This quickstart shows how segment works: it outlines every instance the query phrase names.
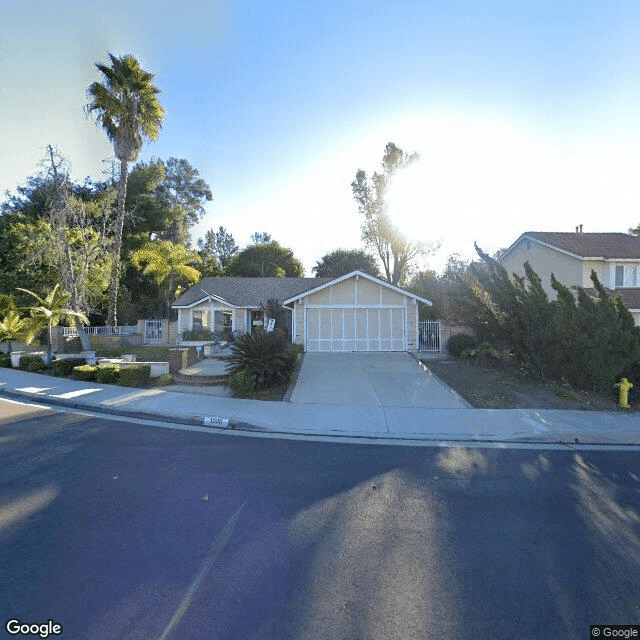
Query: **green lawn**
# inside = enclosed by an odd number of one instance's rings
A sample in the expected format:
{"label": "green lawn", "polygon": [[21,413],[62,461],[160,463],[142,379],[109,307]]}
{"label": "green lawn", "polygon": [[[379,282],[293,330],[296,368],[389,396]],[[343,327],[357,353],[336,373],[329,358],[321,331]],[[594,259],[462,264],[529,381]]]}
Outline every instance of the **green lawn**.
{"label": "green lawn", "polygon": [[118,358],[124,354],[134,354],[138,362],[167,362],[169,358],[169,346],[127,346],[115,348],[96,348],[96,356],[100,358]]}

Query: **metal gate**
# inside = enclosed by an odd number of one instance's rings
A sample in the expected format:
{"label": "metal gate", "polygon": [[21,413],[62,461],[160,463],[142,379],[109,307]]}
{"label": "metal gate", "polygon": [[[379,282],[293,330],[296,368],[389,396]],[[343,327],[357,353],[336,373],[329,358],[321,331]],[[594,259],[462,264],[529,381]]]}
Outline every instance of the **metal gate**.
{"label": "metal gate", "polygon": [[421,321],[419,324],[419,351],[441,352],[441,321],[431,321]]}
{"label": "metal gate", "polygon": [[145,320],[144,329],[144,344],[162,344],[166,343],[166,339],[163,338],[163,320]]}

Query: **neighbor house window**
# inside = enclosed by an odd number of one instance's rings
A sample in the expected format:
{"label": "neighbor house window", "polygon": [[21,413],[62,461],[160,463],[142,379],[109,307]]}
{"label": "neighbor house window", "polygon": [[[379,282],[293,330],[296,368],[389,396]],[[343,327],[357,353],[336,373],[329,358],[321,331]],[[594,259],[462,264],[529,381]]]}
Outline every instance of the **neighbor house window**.
{"label": "neighbor house window", "polygon": [[638,267],[635,265],[616,265],[615,274],[615,287],[634,287],[638,286]]}

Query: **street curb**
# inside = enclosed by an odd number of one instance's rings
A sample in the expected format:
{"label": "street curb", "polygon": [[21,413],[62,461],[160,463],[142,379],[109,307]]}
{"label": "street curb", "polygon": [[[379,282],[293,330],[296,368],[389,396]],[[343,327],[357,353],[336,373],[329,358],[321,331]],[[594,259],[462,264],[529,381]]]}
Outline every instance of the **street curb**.
{"label": "street curb", "polygon": [[366,434],[345,434],[337,432],[326,433],[278,430],[242,422],[230,421],[228,427],[220,427],[204,424],[204,416],[195,416],[188,418],[180,416],[161,415],[145,411],[98,406],[92,404],[6,389],[4,383],[0,383],[0,396],[22,400],[28,400],[36,404],[50,405],[121,417],[198,427],[211,430],[212,433],[229,431],[315,438],[330,438],[368,441],[383,440],[387,442],[398,442],[447,443],[465,445],[501,445],[562,446],[571,449],[578,449],[582,447],[599,447],[632,448],[640,447],[640,442],[636,443],[568,442],[561,440],[509,439],[484,439],[467,436],[456,438],[442,436],[420,437],[415,435],[397,436]]}
{"label": "street curb", "polygon": [[[0,386],[0,394],[6,397],[30,401],[39,404],[45,404],[106,414],[139,419],[181,424],[192,426],[204,426],[204,417],[195,416],[187,418],[182,416],[162,415],[155,413],[144,411],[122,408],[118,408],[92,404],[80,401],[55,398],[34,393],[23,392],[12,390],[7,390],[2,383]],[[229,428],[234,428],[230,420]],[[209,427],[207,428],[217,429],[217,427]]]}

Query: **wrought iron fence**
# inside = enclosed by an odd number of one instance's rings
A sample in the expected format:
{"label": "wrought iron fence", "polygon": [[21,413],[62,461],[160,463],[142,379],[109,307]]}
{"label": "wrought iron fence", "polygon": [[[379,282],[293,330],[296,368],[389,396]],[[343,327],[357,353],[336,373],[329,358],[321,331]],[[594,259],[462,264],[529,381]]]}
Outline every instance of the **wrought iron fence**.
{"label": "wrought iron fence", "polygon": [[419,324],[419,350],[422,351],[441,352],[441,321],[421,321]]}

